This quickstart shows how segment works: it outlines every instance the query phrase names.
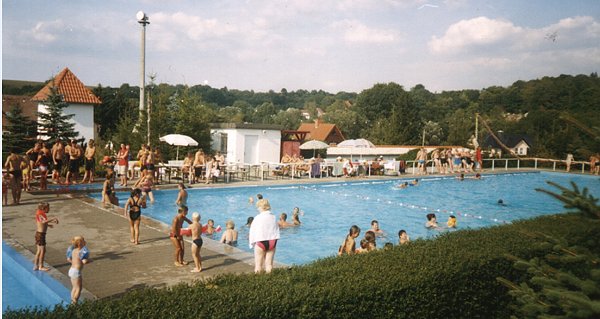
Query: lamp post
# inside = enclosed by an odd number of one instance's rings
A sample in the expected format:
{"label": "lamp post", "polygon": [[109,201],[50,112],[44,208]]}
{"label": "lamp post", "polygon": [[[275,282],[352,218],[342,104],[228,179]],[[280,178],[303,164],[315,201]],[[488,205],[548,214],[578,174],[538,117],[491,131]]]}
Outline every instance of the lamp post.
{"label": "lamp post", "polygon": [[[141,60],[141,69],[140,82],[141,80],[140,89],[140,97],[139,101],[140,119],[143,111],[144,111],[145,87],[145,37],[146,25],[150,23],[148,20],[148,16],[142,11],[138,11],[136,15],[138,22],[142,25]],[[148,122],[148,138],[149,136],[150,128]]]}

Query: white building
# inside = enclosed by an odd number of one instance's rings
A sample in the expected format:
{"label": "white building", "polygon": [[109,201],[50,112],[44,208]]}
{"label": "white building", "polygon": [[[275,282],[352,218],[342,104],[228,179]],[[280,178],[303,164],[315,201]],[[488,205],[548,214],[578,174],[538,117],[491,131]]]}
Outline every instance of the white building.
{"label": "white building", "polygon": [[212,138],[211,149],[215,151],[220,151],[226,158],[226,163],[235,163],[258,164],[262,162],[267,162],[276,163],[280,161],[281,141],[281,131],[284,127],[280,125],[248,124],[224,123],[214,123],[210,125]]}
{"label": "white building", "polygon": [[50,88],[55,86],[58,87],[58,93],[62,95],[64,100],[70,104],[63,110],[63,115],[75,114],[71,121],[75,123],[74,130],[78,132],[80,137],[84,138],[86,142],[90,139],[95,139],[94,116],[94,105],[103,103],[67,68],[60,73],[30,100],[38,102],[38,112],[47,113],[47,107],[44,103],[50,93]]}

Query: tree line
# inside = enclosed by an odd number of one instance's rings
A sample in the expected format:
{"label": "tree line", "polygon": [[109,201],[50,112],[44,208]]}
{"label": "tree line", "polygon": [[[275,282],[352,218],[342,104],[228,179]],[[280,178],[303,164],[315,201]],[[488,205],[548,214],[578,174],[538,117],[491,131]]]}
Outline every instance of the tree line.
{"label": "tree line", "polygon": [[[160,136],[175,133],[192,136],[207,151],[210,146],[210,123],[227,122],[283,125],[286,130],[295,130],[304,122],[314,122],[320,108],[325,114],[319,118],[325,123],[336,124],[346,139],[365,138],[378,145],[421,145],[424,139],[426,145],[446,145],[465,146],[475,131],[475,113],[480,114],[493,131],[503,130],[507,134],[528,134],[534,138],[533,154],[540,157],[563,158],[570,152],[578,159],[590,158],[588,154],[600,151],[600,142],[582,128],[564,118],[568,118],[587,128],[600,127],[600,80],[595,72],[588,75],[549,77],[527,81],[517,81],[507,87],[493,86],[479,90],[468,89],[455,91],[431,92],[420,84],[408,89],[396,83],[378,83],[360,93],[346,92],[330,93],[320,90],[311,90],[255,92],[251,90],[230,90],[226,87],[219,89],[204,85],[187,86],[183,85],[155,84],[153,75],[146,91],[148,112],[139,112],[139,87],[124,84],[117,88],[97,86],[91,90],[103,103],[95,106],[94,120],[100,127],[101,141],[127,142],[135,149],[146,142],[148,113],[150,117],[150,144],[161,148],[162,152],[174,158],[173,149],[157,141]],[[478,134],[480,144],[489,132],[480,125]],[[302,117],[302,109],[310,113],[310,120]],[[37,91],[22,93],[34,95]]]}

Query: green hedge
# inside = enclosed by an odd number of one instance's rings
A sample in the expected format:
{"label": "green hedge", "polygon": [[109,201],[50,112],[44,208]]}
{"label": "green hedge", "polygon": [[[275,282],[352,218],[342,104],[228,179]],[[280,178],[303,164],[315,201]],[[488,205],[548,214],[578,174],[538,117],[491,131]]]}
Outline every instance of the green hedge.
{"label": "green hedge", "polygon": [[528,275],[516,269],[508,254],[525,259],[543,256],[547,253],[535,239],[524,234],[542,231],[549,234],[558,234],[593,251],[598,251],[597,241],[583,240],[581,236],[600,236],[600,227],[582,219],[576,214],[562,214],[519,221],[512,224],[477,230],[468,229],[439,235],[435,240],[417,240],[406,246],[396,246],[389,250],[358,255],[325,258],[306,265],[274,270],[271,275],[237,274],[222,275],[208,280],[161,289],[140,289],[117,298],[83,303],[76,306],[58,307],[53,311],[23,311],[5,313],[3,317],[10,318],[30,317],[35,318],[200,318],[209,317],[232,318],[279,318],[296,317],[319,318],[362,318],[367,317],[426,318],[508,318],[515,313],[513,302],[506,287],[497,281],[497,276],[516,282],[524,282]]}

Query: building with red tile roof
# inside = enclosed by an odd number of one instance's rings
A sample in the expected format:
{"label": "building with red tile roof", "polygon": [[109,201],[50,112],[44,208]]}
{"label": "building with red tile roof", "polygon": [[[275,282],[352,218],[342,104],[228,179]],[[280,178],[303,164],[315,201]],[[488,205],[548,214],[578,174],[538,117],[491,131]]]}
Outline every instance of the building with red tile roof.
{"label": "building with red tile roof", "polygon": [[2,122],[2,126],[10,124],[6,121],[5,114],[11,109],[12,105],[16,104],[20,107],[22,111],[22,115],[26,117],[32,121],[37,121],[37,117],[36,113],[38,109],[38,103],[30,100],[31,98],[30,96],[10,95],[2,95],[2,115],[3,113]]}
{"label": "building with red tile roof", "polygon": [[306,131],[311,132],[306,136],[306,140],[317,140],[322,141],[328,144],[337,144],[345,140],[342,134],[337,125],[333,124],[324,124],[320,119],[316,119],[314,123],[303,123],[298,129],[298,131]]}
{"label": "building with red tile roof", "polygon": [[44,103],[50,93],[50,88],[58,87],[58,93],[62,95],[64,100],[69,103],[69,106],[63,110],[63,114],[75,114],[71,121],[75,122],[75,129],[86,141],[95,138],[96,130],[94,124],[94,105],[103,103],[92,92],[67,68],[66,68],[51,81],[30,100],[38,102],[38,112],[46,112],[46,106]]}

